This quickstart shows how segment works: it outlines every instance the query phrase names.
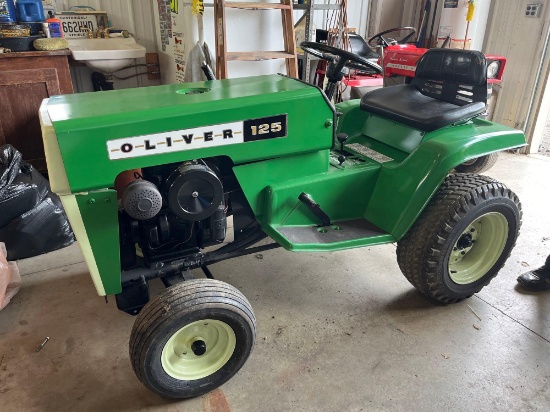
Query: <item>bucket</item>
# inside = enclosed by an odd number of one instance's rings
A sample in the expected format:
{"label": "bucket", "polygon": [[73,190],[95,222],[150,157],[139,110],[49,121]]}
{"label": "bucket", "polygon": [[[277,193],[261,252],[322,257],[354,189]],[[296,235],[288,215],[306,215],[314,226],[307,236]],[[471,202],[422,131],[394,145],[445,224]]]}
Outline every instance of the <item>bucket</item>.
{"label": "bucket", "polygon": [[0,23],[11,23],[16,22],[16,13],[14,4],[13,0],[0,0]]}
{"label": "bucket", "polygon": [[17,20],[20,22],[40,22],[45,20],[44,12],[41,0],[18,0],[16,3]]}

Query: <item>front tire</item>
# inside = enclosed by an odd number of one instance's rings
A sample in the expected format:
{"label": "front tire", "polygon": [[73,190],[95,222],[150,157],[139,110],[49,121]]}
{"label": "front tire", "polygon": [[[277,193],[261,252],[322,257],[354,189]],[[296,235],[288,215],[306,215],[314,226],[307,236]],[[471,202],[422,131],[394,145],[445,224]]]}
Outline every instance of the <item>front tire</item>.
{"label": "front tire", "polygon": [[517,196],[504,185],[488,177],[470,174],[455,174],[449,176],[405,237],[398,242],[397,258],[400,268],[410,283],[432,301],[445,304],[458,302],[478,292],[491,281],[502,267],[509,256],[518,236],[522,217],[521,204]]}
{"label": "front tire", "polygon": [[486,171],[493,167],[498,159],[498,152],[495,152],[488,155],[482,156],[463,163],[455,168],[456,172],[463,173],[481,173]]}
{"label": "front tire", "polygon": [[133,368],[139,380],[151,390],[162,396],[172,398],[189,398],[204,394],[220,386],[231,378],[244,364],[251,353],[255,342],[256,322],[250,303],[235,287],[220,281],[207,279],[186,281],[169,288],[162,294],[154,298],[145,306],[136,319],[130,338],[130,356]]}

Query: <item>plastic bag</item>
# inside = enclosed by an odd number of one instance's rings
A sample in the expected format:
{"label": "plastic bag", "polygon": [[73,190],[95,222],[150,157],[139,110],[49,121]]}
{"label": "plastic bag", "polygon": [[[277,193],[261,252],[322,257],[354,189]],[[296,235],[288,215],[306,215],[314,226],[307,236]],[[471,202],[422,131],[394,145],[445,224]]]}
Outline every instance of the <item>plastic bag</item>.
{"label": "plastic bag", "polygon": [[30,165],[23,161],[20,153],[10,145],[6,145],[0,148],[0,242],[6,242],[7,256],[10,261],[34,256],[56,250],[72,244],[75,240],[74,236],[58,196],[51,192],[47,180]]}
{"label": "plastic bag", "polygon": [[0,310],[5,307],[19,290],[21,285],[21,278],[17,266],[15,262],[8,262],[6,257],[7,255],[5,244],[0,241]]}
{"label": "plastic bag", "polygon": [[49,187],[47,180],[42,177],[33,167],[22,161],[22,154],[10,145],[4,145],[0,149],[0,229],[13,219],[37,206],[48,195]]}

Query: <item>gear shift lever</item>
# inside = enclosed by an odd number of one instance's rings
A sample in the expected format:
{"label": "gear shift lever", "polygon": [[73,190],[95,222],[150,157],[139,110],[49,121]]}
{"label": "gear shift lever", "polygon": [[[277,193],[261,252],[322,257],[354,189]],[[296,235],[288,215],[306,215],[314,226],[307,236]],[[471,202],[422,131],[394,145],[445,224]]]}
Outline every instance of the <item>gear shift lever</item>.
{"label": "gear shift lever", "polygon": [[340,165],[344,163],[346,159],[344,149],[344,144],[347,140],[348,139],[348,135],[344,133],[339,133],[336,137],[337,139],[340,144],[340,156],[338,156],[338,160]]}

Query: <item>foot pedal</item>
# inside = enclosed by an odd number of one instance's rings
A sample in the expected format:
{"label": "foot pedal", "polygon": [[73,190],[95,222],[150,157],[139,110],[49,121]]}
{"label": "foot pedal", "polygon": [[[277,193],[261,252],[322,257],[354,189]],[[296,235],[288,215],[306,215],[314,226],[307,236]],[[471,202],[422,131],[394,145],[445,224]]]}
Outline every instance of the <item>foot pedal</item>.
{"label": "foot pedal", "polygon": [[302,204],[304,204],[314,215],[320,219],[322,223],[322,227],[330,226],[331,224],[330,218],[313,199],[312,197],[304,192],[302,192],[298,198]]}

